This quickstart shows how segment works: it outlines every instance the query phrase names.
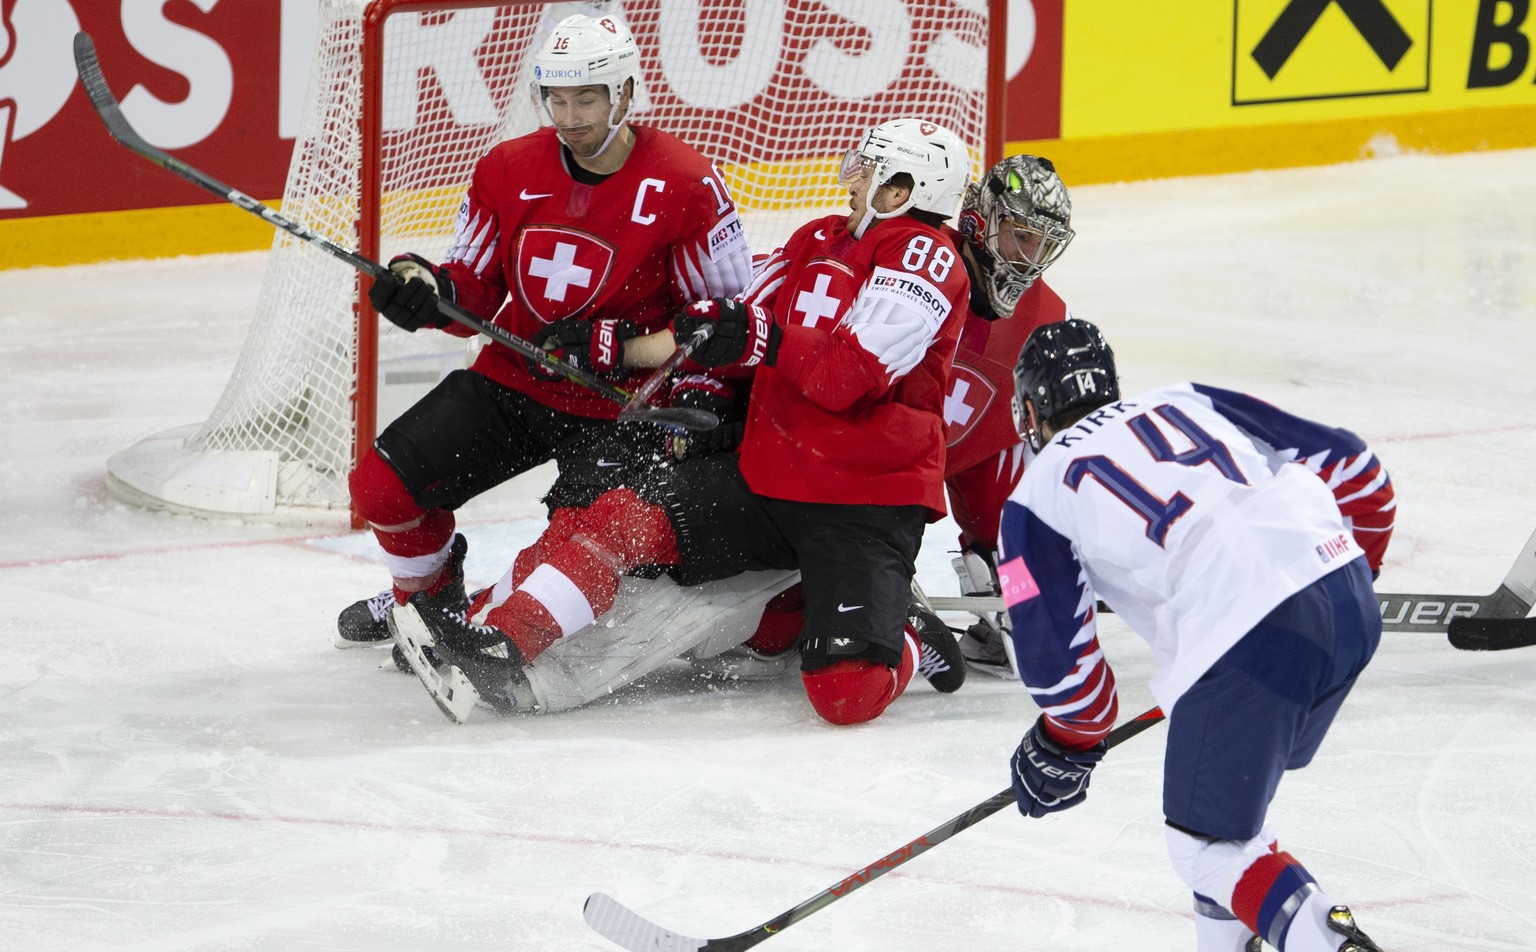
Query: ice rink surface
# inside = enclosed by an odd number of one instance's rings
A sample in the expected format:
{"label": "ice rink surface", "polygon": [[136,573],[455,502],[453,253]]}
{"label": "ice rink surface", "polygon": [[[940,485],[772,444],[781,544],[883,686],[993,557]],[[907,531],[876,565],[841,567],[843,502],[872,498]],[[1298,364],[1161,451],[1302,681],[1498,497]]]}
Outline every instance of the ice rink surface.
{"label": "ice rink surface", "polygon": [[[381,651],[332,648],[335,612],[383,585],[370,536],[196,522],[125,507],[105,492],[105,458],[146,435],[204,418],[222,390],[254,307],[264,256],[255,254],[0,272],[0,948],[39,952],[222,950],[492,951],[612,949],[580,917],[586,895],[604,890],[669,928],[700,937],[733,934],[771,918],[1008,785],[1007,758],[1036,711],[1020,685],[978,677],[948,697],[919,682],[876,723],[848,729],[818,722],[794,677],[770,684],[719,683],[673,667],[588,708],[556,716],[446,722],[413,678],[380,669]],[[1241,389],[1362,434],[1390,467],[1401,507],[1381,591],[1487,594],[1536,525],[1536,152],[1517,151],[1445,157],[1399,156],[1334,167],[1074,189],[1076,241],[1048,277],[1078,315],[1100,323],[1116,348],[1127,392],[1185,379]],[[1440,635],[1388,634],[1312,768],[1286,779],[1271,817],[1281,841],[1392,952],[1536,949],[1536,648],[1485,654],[1454,651]],[[766,950],[910,951],[1171,952],[1193,948],[1190,899],[1165,858],[1158,785],[1164,731],[1156,727],[1110,754],[1080,808],[1038,821],[1000,813],[772,939]],[[536,498],[551,475],[538,471],[465,509],[470,582],[492,582],[543,518]],[[1123,718],[1149,707],[1150,652],[1109,616],[1103,641],[1120,677]],[[919,576],[930,594],[953,594],[954,526],[931,528]]]}

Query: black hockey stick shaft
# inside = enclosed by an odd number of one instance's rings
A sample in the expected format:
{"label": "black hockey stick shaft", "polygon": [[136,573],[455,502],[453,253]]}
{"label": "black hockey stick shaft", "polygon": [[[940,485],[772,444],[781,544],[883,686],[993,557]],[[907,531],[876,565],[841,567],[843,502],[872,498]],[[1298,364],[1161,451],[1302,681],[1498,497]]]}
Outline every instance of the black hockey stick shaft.
{"label": "black hockey stick shaft", "polygon": [[[589,897],[583,912],[588,924],[612,942],[634,952],[739,952],[753,947],[1008,806],[1016,802],[1011,787],[992,796],[767,922],[735,935],[714,939],[694,939],[662,929],[600,892]],[[1162,709],[1154,707],[1111,731],[1105,741],[1110,749],[1164,720]]]}
{"label": "black hockey stick shaft", "polygon": [[[390,275],[389,268],[316,233],[304,225],[278,213],[252,197],[191,166],[145,141],[124,117],[119,104],[108,87],[100,67],[91,36],[79,31],[74,38],[74,55],[78,73],[88,97],[114,140],[147,160],[333,256],[375,279]],[[629,405],[632,394],[606,380],[557,359],[539,347],[480,318],[455,303],[438,296],[437,305],[440,314],[516,352],[551,373],[576,383],[620,404]],[[719,423],[710,413],[707,419],[695,415],[698,411],[653,410],[654,422],[690,429],[710,429]]]}

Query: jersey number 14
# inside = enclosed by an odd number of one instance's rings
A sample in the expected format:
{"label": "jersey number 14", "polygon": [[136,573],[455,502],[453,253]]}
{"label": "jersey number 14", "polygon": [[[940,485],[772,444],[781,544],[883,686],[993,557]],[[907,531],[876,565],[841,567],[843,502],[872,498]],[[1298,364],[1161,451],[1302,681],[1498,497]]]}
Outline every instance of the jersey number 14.
{"label": "jersey number 14", "polygon": [[[1091,476],[1103,487],[1145,521],[1147,538],[1162,548],[1173,524],[1193,507],[1193,502],[1180,491],[1165,499],[1159,498],[1107,456],[1093,455],[1076,458],[1067,468],[1064,481],[1074,492],[1078,490],[1084,478]],[[1227,448],[1182,411],[1170,404],[1163,404],[1151,410],[1189,439],[1191,447],[1181,452],[1175,450],[1146,412],[1126,419],[1126,424],[1155,461],[1194,467],[1207,464],[1214,465],[1224,477],[1246,486],[1248,482]]]}

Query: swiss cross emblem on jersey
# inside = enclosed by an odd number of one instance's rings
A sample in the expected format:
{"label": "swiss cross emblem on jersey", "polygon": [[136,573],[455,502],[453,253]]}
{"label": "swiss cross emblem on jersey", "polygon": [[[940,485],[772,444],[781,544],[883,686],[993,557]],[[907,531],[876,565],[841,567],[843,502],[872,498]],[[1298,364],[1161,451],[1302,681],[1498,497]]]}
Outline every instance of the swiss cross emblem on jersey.
{"label": "swiss cross emblem on jersey", "polygon": [[515,254],[516,270],[514,285],[523,304],[545,323],[580,315],[589,309],[598,298],[614,266],[616,251],[611,245],[583,232],[554,226],[537,226],[524,229],[519,235]]}
{"label": "swiss cross emblem on jersey", "polygon": [[952,447],[966,436],[970,431],[985,415],[998,393],[996,387],[990,379],[967,365],[957,362],[952,365],[950,377],[950,388],[943,405],[943,416],[946,427],[946,444]]}
{"label": "swiss cross emblem on jersey", "polygon": [[780,293],[779,302],[787,301],[789,321],[831,331],[855,296],[857,291],[852,270],[840,262],[830,259],[813,259],[799,275],[793,287]]}

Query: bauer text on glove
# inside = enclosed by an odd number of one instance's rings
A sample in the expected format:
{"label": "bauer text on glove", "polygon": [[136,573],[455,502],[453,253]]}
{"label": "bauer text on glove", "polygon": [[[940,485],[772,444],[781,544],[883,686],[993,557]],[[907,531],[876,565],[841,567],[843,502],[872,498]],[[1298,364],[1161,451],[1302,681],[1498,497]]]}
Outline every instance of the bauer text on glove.
{"label": "bauer text on glove", "polygon": [[638,328],[633,322],[625,320],[587,320],[570,318],[553,322],[542,329],[535,339],[535,343],[558,360],[588,372],[609,373],[623,366],[624,343],[638,335]]}
{"label": "bauer text on glove", "polygon": [[1020,812],[1029,817],[1039,817],[1075,806],[1085,799],[1092,771],[1103,757],[1107,747],[1102,741],[1089,749],[1075,751],[1065,750],[1049,736],[1043,714],[1023,739],[1012,758],[1012,784]]}
{"label": "bauer text on glove", "polygon": [[780,334],[771,313],[760,307],[746,305],[730,299],[714,299],[691,303],[673,319],[674,334],[679,341],[689,339],[703,324],[714,323],[715,332],[692,352],[691,358],[695,363],[707,367],[739,366],[751,368],[764,363],[773,364]]}

